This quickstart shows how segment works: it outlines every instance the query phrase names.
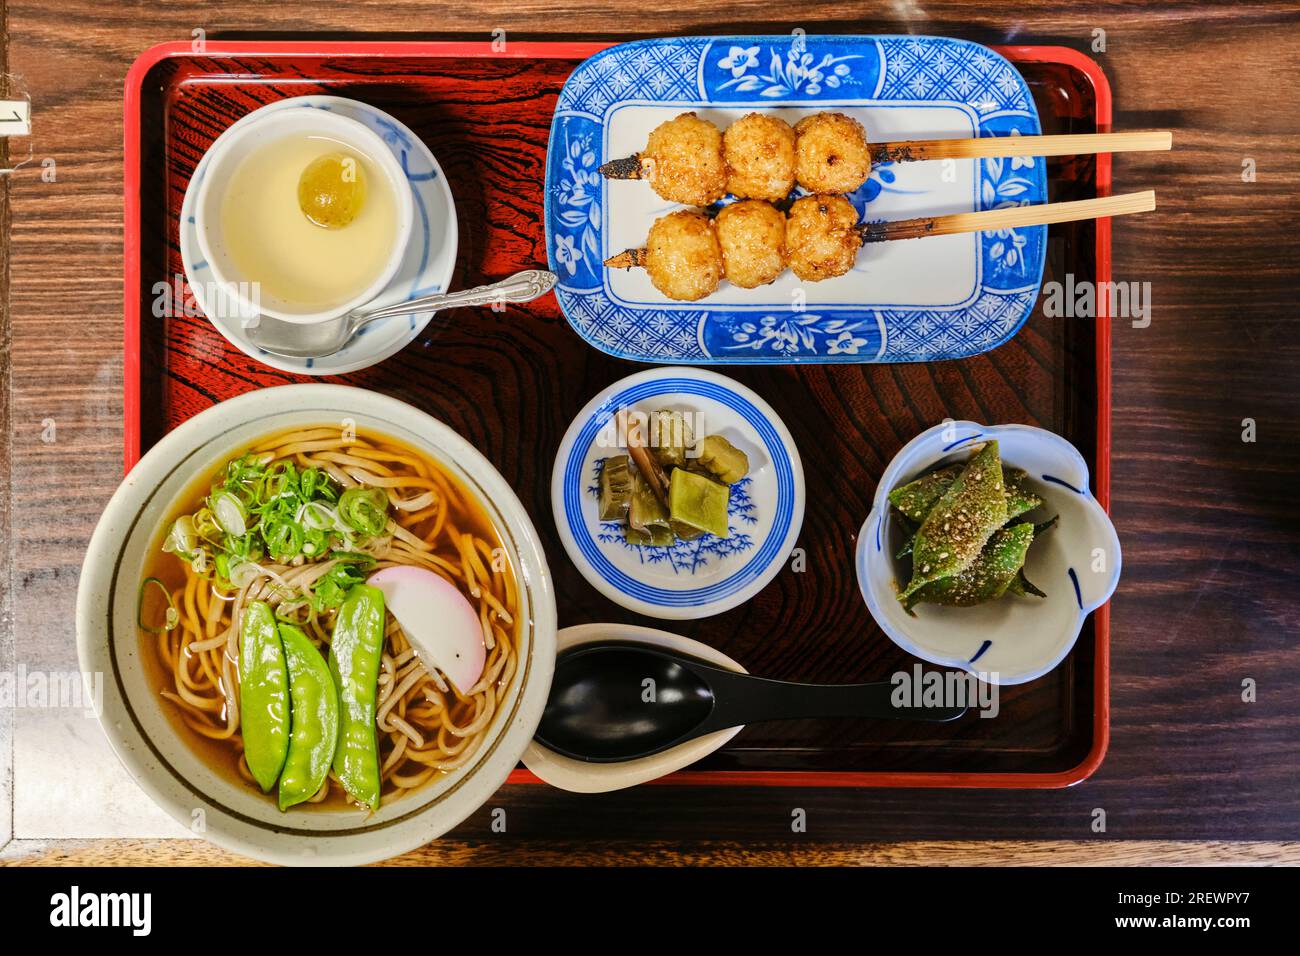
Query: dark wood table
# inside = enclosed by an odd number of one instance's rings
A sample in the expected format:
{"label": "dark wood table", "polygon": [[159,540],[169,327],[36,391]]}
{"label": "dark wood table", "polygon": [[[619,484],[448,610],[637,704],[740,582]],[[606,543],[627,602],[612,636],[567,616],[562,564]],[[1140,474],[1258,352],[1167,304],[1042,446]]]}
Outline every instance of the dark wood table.
{"label": "dark wood table", "polygon": [[[856,19],[843,3],[807,3],[794,21],[788,4],[756,0],[720,7],[608,1],[598,14],[527,0],[474,3],[137,4],[8,2],[7,69],[22,76],[36,106],[35,163],[3,181],[7,229],[4,339],[10,354],[0,371],[3,497],[0,501],[0,624],[39,636],[51,659],[73,661],[72,608],[85,541],[122,471],[122,80],[131,61],[144,47],[203,28],[209,37],[298,37],[304,32],[423,39],[444,36],[595,37],[604,25],[635,29],[635,35],[786,31],[938,34],[997,44],[1061,44],[1090,52],[1106,69],[1115,92],[1115,128],[1172,128],[1177,149],[1163,159],[1116,157],[1115,183],[1158,190],[1158,212],[1114,222],[1114,279],[1152,282],[1150,327],[1114,323],[1112,511],[1125,551],[1125,573],[1111,613],[1112,737],[1109,755],[1091,780],[1065,791],[940,791],[647,787],[593,798],[530,785],[505,788],[490,803],[508,810],[508,833],[493,834],[486,807],[441,841],[398,862],[987,862],[1300,860],[1300,694],[1300,513],[1292,500],[1300,473],[1300,321],[1291,302],[1300,280],[1300,236],[1286,225],[1300,214],[1300,94],[1292,76],[1300,46],[1300,12],[1293,3],[1095,4],[1024,2],[1011,9],[960,1],[900,5],[898,18]],[[236,859],[193,841],[17,842],[5,856],[34,862],[218,862]],[[807,833],[791,833],[793,809],[807,811]],[[55,160],[56,182],[41,180],[41,159]],[[1107,813],[1104,834],[1091,828],[1098,807]],[[41,441],[50,419],[57,423],[57,442]],[[1248,678],[1258,689],[1253,703],[1242,700]]]}

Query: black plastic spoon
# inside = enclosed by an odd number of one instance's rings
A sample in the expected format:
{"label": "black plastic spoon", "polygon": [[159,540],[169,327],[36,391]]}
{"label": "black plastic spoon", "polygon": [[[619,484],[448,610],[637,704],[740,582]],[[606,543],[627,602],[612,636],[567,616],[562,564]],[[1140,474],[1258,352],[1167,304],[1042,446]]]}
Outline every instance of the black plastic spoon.
{"label": "black plastic spoon", "polygon": [[895,706],[891,700],[896,688],[889,682],[837,685],[804,684],[776,681],[722,669],[666,648],[625,642],[606,642],[581,646],[558,656],[548,703],[535,736],[539,743],[557,753],[586,762],[615,763],[657,754],[690,740],[724,729],[764,721],[819,717],[847,717],[949,721],[961,716],[967,707],[929,707]]}

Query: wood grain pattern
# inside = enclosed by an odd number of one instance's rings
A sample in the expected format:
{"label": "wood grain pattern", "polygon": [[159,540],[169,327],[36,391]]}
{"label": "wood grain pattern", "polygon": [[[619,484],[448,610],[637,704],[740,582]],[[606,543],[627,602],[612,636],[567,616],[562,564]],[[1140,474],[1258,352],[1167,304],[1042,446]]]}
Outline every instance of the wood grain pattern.
{"label": "wood grain pattern", "polygon": [[[809,2],[792,21],[789,6],[762,0],[715,6],[609,0],[600,19],[579,17],[575,7],[529,0],[446,3],[182,3],[148,6],[23,0],[8,3],[11,70],[23,74],[36,102],[36,155],[58,161],[58,183],[43,183],[31,169],[9,182],[13,224],[8,236],[12,456],[9,465],[11,534],[3,558],[12,596],[12,627],[28,666],[69,667],[74,660],[70,615],[84,544],[121,471],[121,79],[134,56],[157,40],[185,38],[198,26],[216,35],[439,31],[483,37],[499,26],[516,36],[624,27],[640,34],[806,30],[949,34],[990,43],[1063,43],[1086,51],[1094,29],[1106,30],[1107,53],[1097,55],[1115,87],[1117,128],[1173,128],[1173,154],[1116,157],[1116,189],[1156,188],[1162,209],[1115,225],[1116,278],[1151,282],[1155,308],[1149,328],[1115,323],[1113,512],[1125,550],[1125,576],[1112,607],[1113,718],[1111,754],[1091,781],[1062,793],[874,792],[648,788],[592,799],[525,785],[496,795],[518,832],[532,840],[629,852],[634,845],[669,840],[681,860],[722,859],[729,844],[787,846],[792,859],[820,860],[821,845],[973,839],[1094,840],[1136,861],[1157,849],[1120,840],[1300,840],[1300,798],[1294,785],[1300,749],[1298,523],[1292,497],[1300,462],[1300,402],[1295,385],[1300,329],[1293,298],[1300,275],[1300,233],[1268,227],[1300,213],[1300,97],[1293,79],[1299,17],[1293,2],[1199,4],[1020,2],[1014,11],[958,0],[903,6],[898,14],[854,19],[840,3]],[[977,404],[964,370],[951,366],[914,394],[890,369],[872,370],[868,384],[883,406],[941,418],[951,403]],[[486,350],[465,360],[481,379],[465,421],[520,413],[516,372],[497,390]],[[864,411],[846,404],[833,374],[817,372],[804,386],[829,425]],[[102,860],[193,859],[194,846],[106,844]],[[478,856],[491,837],[484,811],[456,830],[452,852]],[[606,383],[588,366],[565,371],[571,405]],[[864,498],[825,506],[816,522],[855,528]],[[834,447],[879,473],[888,449]],[[810,630],[852,610],[843,606],[803,609]],[[546,459],[559,434],[525,436],[528,452]],[[795,806],[809,811],[809,836],[794,840],[788,825]],[[759,388],[775,403],[794,386],[778,374]],[[1093,838],[1088,825],[1099,806],[1108,812],[1108,834]],[[59,441],[39,441],[45,418],[58,421]],[[1244,678],[1258,680],[1258,702],[1241,702]],[[829,673],[838,665],[812,650],[808,666]],[[1241,442],[1244,418],[1257,422],[1258,441]],[[1245,157],[1259,164],[1256,182],[1241,181]],[[1270,850],[1274,859],[1298,859],[1293,843]],[[780,614],[788,596],[778,585],[770,610]],[[1034,843],[1024,854],[1052,853],[1060,845]],[[769,666],[771,650],[758,646],[756,660]]]}
{"label": "wood grain pattern", "polygon": [[[559,866],[943,866],[1137,866],[1276,865],[1294,861],[1300,853],[1299,843],[1137,841],[1092,843],[1085,841],[970,841],[895,843],[834,844],[803,847],[789,843],[708,842],[695,847],[666,842],[633,843],[620,841],[603,843],[542,841],[520,845],[500,837],[470,842],[443,840],[377,865],[385,867],[480,866],[554,867]],[[136,840],[70,841],[56,845],[24,840],[0,857],[0,866],[156,866],[165,861],[167,865],[202,867],[256,866],[261,864],[197,840],[152,841]]]}

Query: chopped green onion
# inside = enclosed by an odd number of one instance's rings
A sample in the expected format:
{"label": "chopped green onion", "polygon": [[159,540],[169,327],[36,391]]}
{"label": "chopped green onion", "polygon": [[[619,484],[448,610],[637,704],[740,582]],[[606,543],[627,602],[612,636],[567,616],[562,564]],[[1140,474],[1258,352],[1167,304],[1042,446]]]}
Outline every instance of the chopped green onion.
{"label": "chopped green onion", "polygon": [[319,501],[309,501],[300,507],[295,516],[296,520],[302,523],[306,528],[314,530],[327,530],[334,527],[335,521],[335,512],[330,506]]}
{"label": "chopped green onion", "polygon": [[269,523],[263,523],[262,533],[269,553],[275,560],[285,561],[295,557],[302,552],[305,537],[303,528],[292,520],[276,519]]}
{"label": "chopped green onion", "polygon": [[[175,606],[174,600],[170,591],[162,580],[156,577],[148,577],[142,583],[139,595],[139,601],[137,619],[138,626],[147,633],[160,634],[173,630],[179,624],[179,613]],[[164,623],[160,626],[154,626],[144,623],[143,616],[146,590],[151,584],[161,591],[167,603],[167,608],[164,614]]]}
{"label": "chopped green onion", "polygon": [[195,533],[198,537],[209,540],[219,539],[223,533],[210,508],[203,507],[192,516],[192,521]]}
{"label": "chopped green onion", "polygon": [[322,492],[321,497],[329,497],[332,501],[334,494],[328,480],[321,471],[315,468],[306,468],[300,475],[299,484],[302,497],[309,502],[314,499],[318,490]]}
{"label": "chopped green onion", "polygon": [[183,559],[192,561],[197,544],[197,537],[192,516],[188,515],[182,515],[175,520],[162,547],[163,552],[174,553]]}
{"label": "chopped green onion", "polygon": [[233,587],[241,589],[252,583],[264,570],[260,565],[251,561],[243,561],[231,565],[229,569],[229,580]]}
{"label": "chopped green onion", "polygon": [[350,488],[343,493],[339,500],[338,513],[344,523],[354,530],[367,535],[380,535],[386,527],[388,519],[387,511],[388,501],[386,493],[381,489]]}
{"label": "chopped green onion", "polygon": [[247,531],[247,514],[244,505],[234,493],[229,491],[220,491],[210,497],[209,504],[216,521],[223,532],[233,536],[244,536]]}
{"label": "chopped green onion", "polygon": [[305,532],[301,552],[309,558],[324,555],[329,549],[329,534],[327,529],[308,528]]}
{"label": "chopped green onion", "polygon": [[366,572],[375,564],[373,556],[350,552],[336,552],[334,556],[339,562],[317,581],[313,591],[312,605],[317,612],[321,613],[338,608],[343,602],[351,588],[365,581]]}

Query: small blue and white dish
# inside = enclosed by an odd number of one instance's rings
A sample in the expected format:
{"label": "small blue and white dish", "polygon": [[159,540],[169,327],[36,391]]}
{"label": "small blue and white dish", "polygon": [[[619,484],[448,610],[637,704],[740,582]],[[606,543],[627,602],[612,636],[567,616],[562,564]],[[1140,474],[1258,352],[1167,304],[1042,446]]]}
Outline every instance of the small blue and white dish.
{"label": "small blue and white dish", "polygon": [[[873,142],[1040,134],[1042,130],[1032,95],[1020,73],[999,53],[970,41],[924,36],[806,36],[797,30],[793,35],[667,38],[635,41],[600,51],[577,67],[558,96],[547,159],[545,220],[550,269],[561,277],[556,296],[572,328],[593,346],[620,358],[662,364],[933,361],[971,356],[1001,345],[1017,332],[1036,303],[1044,268],[1047,230],[1042,226],[872,244],[860,252],[856,268],[844,277],[802,284],[788,271],[770,285],[747,290],[725,284],[703,301],[676,303],[655,290],[644,270],[605,269],[604,258],[643,245],[650,224],[673,208],[640,181],[605,181],[597,171],[601,163],[639,153],[656,125],[689,110],[723,128],[753,110],[773,114],[793,123],[818,111],[843,111],[859,120]],[[877,164],[866,183],[849,197],[864,219],[875,222],[1047,202],[1045,162],[1032,156],[1020,158]]]}
{"label": "small blue and white dish", "polygon": [[[571,559],[589,583],[609,599],[636,612],[663,619],[694,619],[718,614],[751,599],[779,572],[797,540],[804,513],[805,490],[801,459],[788,430],[770,406],[749,388],[719,374],[699,369],[655,368],[621,379],[594,397],[575,418],[561,442],[552,474],[552,502],[558,533]],[[648,414],[665,408],[686,414],[696,437],[720,433],[749,457],[749,475],[732,487],[729,508],[730,535],[725,538],[708,535],[665,548],[628,544],[621,522],[602,522],[598,515],[598,479],[605,459],[623,453],[613,424],[615,413],[621,409]]]}
{"label": "small blue and white dish", "polygon": [[[991,683],[1010,685],[1031,681],[1053,670],[1073,648],[1087,616],[1110,599],[1119,581],[1122,559],[1119,540],[1109,516],[1090,492],[1088,465],[1072,444],[1052,432],[1025,425],[987,426],[963,421],[942,423],[918,435],[899,452],[882,475],[870,513],[858,534],[856,563],[859,585],[872,616],[892,641],[911,654],[933,663],[963,669]],[[904,530],[888,503],[889,491],[937,467],[965,460],[985,441],[997,440],[1003,464],[1027,471],[1029,488],[1045,502],[1027,517],[1041,522],[1057,515],[1057,526],[1036,539],[1026,558],[1025,576],[1047,594],[1044,598],[1009,595],[975,607],[947,607],[921,603],[910,617],[897,598],[900,582],[906,581],[906,562],[893,557],[904,542]]]}
{"label": "small blue and white dish", "polygon": [[195,216],[198,196],[213,157],[232,136],[255,124],[275,119],[276,112],[315,108],[358,122],[376,135],[393,155],[409,187],[414,212],[403,258],[385,289],[365,304],[369,307],[381,307],[448,290],[456,262],[458,231],[454,202],[442,170],[427,146],[407,127],[387,113],[363,102],[336,96],[314,95],[282,99],[249,113],[228,128],[214,142],[193,172],[181,207],[179,243],[186,280],[195,300],[217,331],[242,352],[264,364],[287,372],[310,375],[335,375],[362,369],[388,358],[414,340],[433,317],[433,312],[394,317],[366,326],[358,336],[333,355],[314,358],[292,358],[269,354],[252,343],[245,334],[245,317],[232,299],[210,292],[216,282],[202,249]]}

